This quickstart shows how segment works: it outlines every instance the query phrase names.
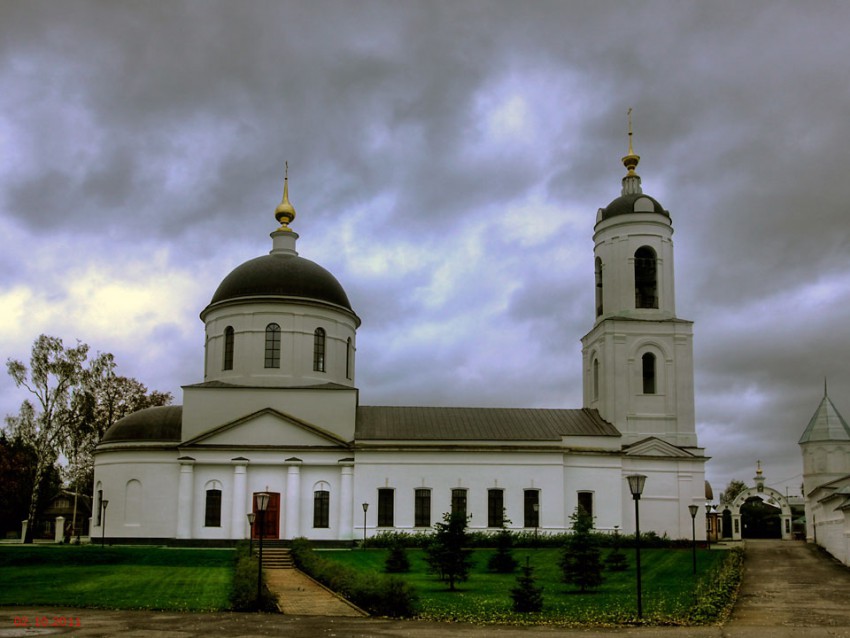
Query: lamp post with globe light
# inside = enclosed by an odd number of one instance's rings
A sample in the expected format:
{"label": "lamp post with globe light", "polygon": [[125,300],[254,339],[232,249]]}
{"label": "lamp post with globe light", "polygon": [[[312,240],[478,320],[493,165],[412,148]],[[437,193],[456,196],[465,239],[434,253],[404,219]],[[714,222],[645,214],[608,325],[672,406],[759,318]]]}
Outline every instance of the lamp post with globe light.
{"label": "lamp post with globe light", "polygon": [[363,515],[363,547],[364,551],[366,547],[366,538],[367,516],[367,512],[370,505],[366,502],[362,503]]}
{"label": "lamp post with globe light", "polygon": [[106,512],[107,507],[108,503],[108,500],[102,498],[101,502],[102,512],[102,541],[101,546],[104,547],[105,539]]}
{"label": "lamp post with globe light", "polygon": [[540,522],[539,519],[539,503],[535,503],[531,506],[534,512],[534,521],[535,525],[534,538],[534,545],[537,546],[538,542],[538,534]]}
{"label": "lamp post with globe light", "polygon": [[267,508],[270,496],[268,492],[261,492],[256,494],[256,508],[259,515],[259,553],[258,570],[257,593],[256,605],[259,610],[261,602],[262,578],[263,542],[265,512]]}
{"label": "lamp post with globe light", "polygon": [[692,520],[692,532],[693,574],[695,575],[697,571],[696,568],[696,549],[695,526],[695,518],[697,513],[699,509],[699,506],[695,504],[688,505],[688,507]]}
{"label": "lamp post with globe light", "polygon": [[253,512],[247,514],[247,519],[249,523],[249,555],[253,556],[253,541],[254,523],[257,515]]}
{"label": "lamp post with globe light", "polygon": [[638,618],[642,618],[641,568],[640,557],[640,535],[639,512],[639,501],[644,488],[645,482],[647,477],[644,475],[635,474],[626,476],[629,486],[629,488],[635,502],[635,539],[636,561],[637,608]]}

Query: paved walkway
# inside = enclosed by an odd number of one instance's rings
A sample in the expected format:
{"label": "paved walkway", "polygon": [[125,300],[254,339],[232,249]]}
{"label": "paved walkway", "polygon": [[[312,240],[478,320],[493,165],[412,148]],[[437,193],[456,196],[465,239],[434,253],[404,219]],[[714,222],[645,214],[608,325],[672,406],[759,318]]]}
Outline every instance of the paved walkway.
{"label": "paved walkway", "polygon": [[[546,627],[508,627],[328,616],[228,613],[195,614],[168,612],[139,612],[78,609],[52,609],[41,607],[0,607],[0,637],[73,634],[75,638],[102,637],[152,638],[162,636],[177,638],[255,638],[277,636],[296,638],[545,638],[561,635],[575,635],[584,638],[608,638],[613,635],[643,638],[850,638],[850,571],[808,544],[786,541],[747,541],[744,579],[738,604],[729,622],[722,626],[702,627],[627,627],[612,629],[568,630]],[[34,627],[36,617],[52,621],[56,618],[79,618],[80,627]],[[29,627],[15,626],[16,619],[29,619]]]}
{"label": "paved walkway", "polygon": [[[744,578],[738,600],[728,626],[735,628],[742,628],[767,625],[787,628],[814,627],[841,628],[826,635],[835,636],[850,636],[850,570],[811,544],[789,541],[747,540],[746,545]],[[806,629],[805,633],[808,637],[812,633]]]}
{"label": "paved walkway", "polygon": [[278,604],[284,614],[308,616],[359,617],[366,616],[364,612],[296,569],[269,569],[265,571],[268,587],[278,598]]}

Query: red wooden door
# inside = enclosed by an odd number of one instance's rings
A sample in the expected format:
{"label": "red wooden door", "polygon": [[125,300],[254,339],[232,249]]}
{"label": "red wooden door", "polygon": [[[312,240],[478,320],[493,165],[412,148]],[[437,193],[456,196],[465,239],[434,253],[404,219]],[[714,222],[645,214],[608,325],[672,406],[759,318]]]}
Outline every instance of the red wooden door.
{"label": "red wooden door", "polygon": [[[269,493],[269,500],[267,508],[262,519],[262,535],[264,539],[279,539],[280,507],[280,493]],[[253,511],[256,516],[252,532],[252,538],[258,539],[261,525],[260,518],[261,514],[257,509],[257,493],[253,493]]]}

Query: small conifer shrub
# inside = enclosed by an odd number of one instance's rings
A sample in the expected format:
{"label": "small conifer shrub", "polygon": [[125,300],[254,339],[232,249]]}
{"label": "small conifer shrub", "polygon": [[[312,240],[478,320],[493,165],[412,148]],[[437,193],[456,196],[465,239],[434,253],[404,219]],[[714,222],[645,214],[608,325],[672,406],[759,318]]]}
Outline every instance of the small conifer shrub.
{"label": "small conifer shrub", "polygon": [[582,593],[598,588],[603,581],[602,570],[603,566],[597,539],[592,532],[593,524],[593,519],[580,505],[571,516],[572,526],[572,533],[568,536],[562,552],[560,563],[563,582],[577,586]]}
{"label": "small conifer shrub", "polygon": [[533,568],[530,566],[528,557],[526,557],[525,565],[522,568],[521,574],[517,577],[516,586],[511,589],[510,593],[513,603],[513,610],[518,613],[534,613],[542,611],[543,605],[543,588],[537,586],[533,573]]}
{"label": "small conifer shrub", "polygon": [[410,571],[410,563],[404,541],[400,536],[396,535],[390,545],[389,552],[385,564],[385,572],[390,573],[405,573]]}
{"label": "small conifer shrub", "polygon": [[618,528],[615,526],[612,544],[612,548],[605,560],[605,565],[608,570],[612,572],[619,572],[626,571],[629,566],[628,559],[621,549],[620,538]]}

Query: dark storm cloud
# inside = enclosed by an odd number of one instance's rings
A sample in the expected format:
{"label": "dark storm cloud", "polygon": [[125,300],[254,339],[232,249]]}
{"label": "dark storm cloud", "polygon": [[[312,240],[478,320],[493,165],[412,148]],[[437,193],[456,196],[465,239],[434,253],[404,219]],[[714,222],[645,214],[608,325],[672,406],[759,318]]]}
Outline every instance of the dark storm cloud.
{"label": "dark storm cloud", "polygon": [[[18,241],[0,256],[7,279],[0,287],[9,315],[19,307],[49,316],[75,296],[55,273],[84,273],[91,259],[122,281],[132,263],[167,255],[154,271],[193,278],[192,311],[144,334],[164,347],[143,349],[131,339],[91,345],[119,352],[145,384],[168,390],[199,380],[202,364],[200,311],[221,279],[239,263],[266,251],[286,159],[290,161],[290,194],[298,212],[299,251],[337,274],[364,322],[358,336],[358,384],[368,402],[473,405],[577,406],[581,400],[580,336],[592,327],[592,231],[596,210],[619,195],[627,107],[634,107],[635,143],[645,190],[670,210],[675,224],[677,311],[695,322],[697,414],[717,492],[732,478],[749,479],[756,457],[793,475],[801,464],[796,440],[818,403],[825,374],[839,409],[849,413],[850,361],[846,351],[850,250],[846,180],[846,119],[850,98],[844,61],[850,58],[849,7],[844,3],[707,2],[422,2],[31,2],[0,5],[0,137],[0,220]],[[33,337],[23,328],[2,347],[23,357]],[[41,287],[44,280],[56,281],[48,296]],[[83,335],[85,326],[61,326]]]}

